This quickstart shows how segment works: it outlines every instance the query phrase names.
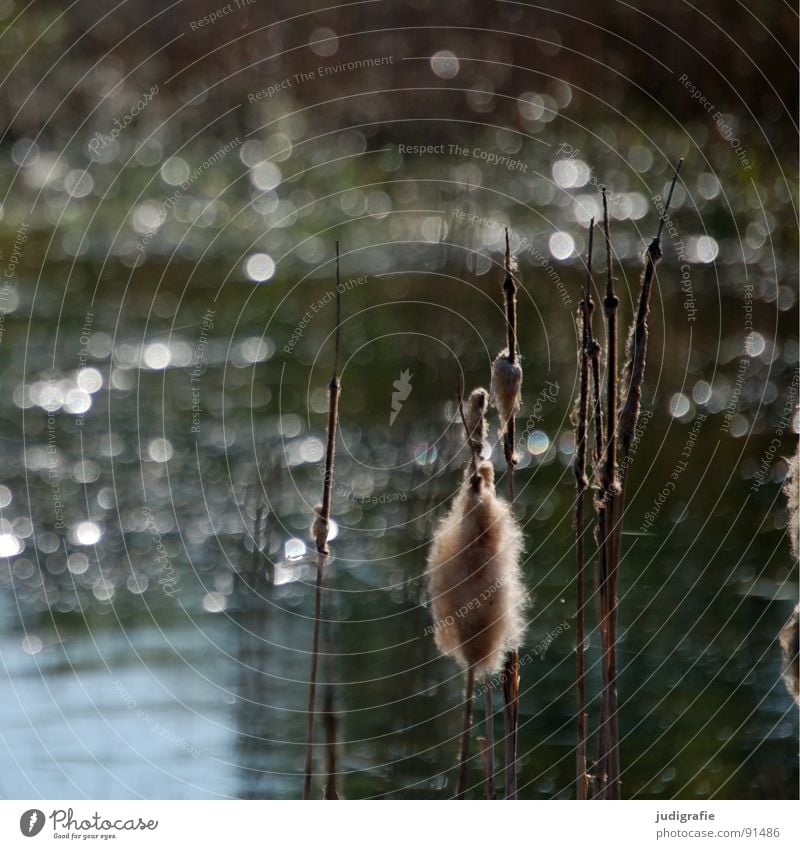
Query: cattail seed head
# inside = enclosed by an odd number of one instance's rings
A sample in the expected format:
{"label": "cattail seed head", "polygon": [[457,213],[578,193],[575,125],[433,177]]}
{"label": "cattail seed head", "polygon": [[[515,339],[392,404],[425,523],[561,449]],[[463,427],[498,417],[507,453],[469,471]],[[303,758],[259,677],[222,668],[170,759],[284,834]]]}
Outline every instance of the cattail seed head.
{"label": "cattail seed head", "polygon": [[321,504],[317,504],[314,509],[314,517],[311,525],[310,532],[311,536],[315,543],[317,551],[322,553],[327,551],[327,544],[329,525],[328,521],[323,514],[323,508]]}
{"label": "cattail seed head", "polygon": [[506,347],[497,357],[493,363],[491,385],[491,393],[493,401],[498,410],[500,421],[500,435],[505,434],[510,420],[520,408],[521,396],[522,370],[517,358],[513,363],[509,355],[509,351]]}
{"label": "cattail seed head", "polygon": [[485,416],[488,403],[488,392],[482,388],[477,388],[472,391],[467,401],[464,411],[464,416],[468,442],[473,455],[477,459],[482,458],[486,436],[486,423]]}
{"label": "cattail seed head", "polygon": [[519,648],[524,631],[523,609],[526,596],[521,578],[519,561],[522,551],[522,535],[507,503],[496,496],[494,485],[494,472],[490,461],[478,463],[475,473],[466,477],[447,514],[436,528],[426,567],[427,588],[431,603],[436,645],[442,653],[452,657],[463,667],[489,674],[501,669],[505,652]]}

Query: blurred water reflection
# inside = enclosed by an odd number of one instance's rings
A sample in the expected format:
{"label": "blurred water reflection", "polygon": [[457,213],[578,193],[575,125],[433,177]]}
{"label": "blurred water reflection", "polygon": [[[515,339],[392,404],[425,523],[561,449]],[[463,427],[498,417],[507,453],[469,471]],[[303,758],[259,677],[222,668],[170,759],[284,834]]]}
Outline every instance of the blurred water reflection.
{"label": "blurred water reflection", "polygon": [[[86,369],[74,370],[83,306],[59,325],[57,372],[44,337],[49,296],[36,298],[32,330],[43,337],[24,362],[5,365],[20,416],[9,418],[0,450],[6,474],[2,497],[4,703],[8,705],[3,782],[12,795],[31,786],[48,796],[297,796],[299,790],[313,577],[307,526],[319,490],[330,309],[309,325],[290,355],[282,350],[293,330],[301,297],[279,278],[267,298],[240,285],[218,302],[202,360],[200,425],[192,416],[196,337],[211,298],[202,286],[170,300],[179,276],[157,296],[172,308],[154,313],[150,294],[130,298],[112,347],[97,339],[112,303],[98,302]],[[775,495],[786,468],[778,455],[755,496],[749,485],[780,416],[798,354],[793,338],[749,340],[736,415],[745,422],[742,436],[718,433],[740,368],[739,302],[729,295],[730,336],[721,337],[731,356],[715,366],[705,340],[695,340],[689,361],[665,360],[645,402],[654,412],[636,457],[622,593],[621,689],[626,793],[650,796],[792,795],[797,724],[781,682],[774,638],[790,607],[790,560],[783,541],[784,509]],[[372,280],[346,294],[346,313],[376,316],[346,323],[342,429],[333,506],[338,528],[329,580],[336,603],[335,703],[342,720],[344,788],[347,795],[442,796],[451,785],[460,684],[454,667],[435,657],[419,580],[430,529],[457,480],[459,440],[447,387],[457,359],[475,382],[488,373],[488,356],[460,328],[473,325],[475,340],[497,336],[492,275],[477,283],[457,316],[446,311],[456,289],[449,277],[403,274]],[[538,406],[536,427],[523,436],[518,502],[528,539],[526,575],[533,599],[528,641],[532,649],[560,626],[563,633],[523,669],[521,784],[532,797],[569,796],[573,739],[573,584],[570,402],[574,392],[573,342],[561,331],[569,316],[557,292],[527,285],[541,279],[522,265],[524,326],[552,329],[544,339],[535,329],[520,338],[527,365],[525,399],[549,398]],[[658,496],[700,411],[710,416],[685,477],[644,534],[635,530]],[[413,374],[413,391],[389,428],[391,384],[404,368]],[[667,259],[661,289],[665,312],[680,315],[679,293]],[[82,386],[93,402],[90,410],[69,409],[72,386]],[[261,334],[262,317],[285,297],[279,317]],[[580,269],[566,266],[561,272],[573,292]],[[598,640],[592,632],[588,652],[594,676]],[[253,551],[257,510],[264,526]],[[307,284],[311,298],[332,284]],[[660,323],[654,329],[656,351],[662,347]]]}

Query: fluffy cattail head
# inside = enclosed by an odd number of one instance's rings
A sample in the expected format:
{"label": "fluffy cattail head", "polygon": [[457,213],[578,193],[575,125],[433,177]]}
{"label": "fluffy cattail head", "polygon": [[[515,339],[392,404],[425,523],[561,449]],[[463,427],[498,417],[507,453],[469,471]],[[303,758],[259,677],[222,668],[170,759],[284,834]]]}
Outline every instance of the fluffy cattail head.
{"label": "fluffy cattail head", "polygon": [[784,663],[784,679],[788,690],[796,702],[800,705],[800,659],[798,654],[800,641],[800,605],[798,605],[781,631],[779,637]]}
{"label": "fluffy cattail head", "polygon": [[443,654],[453,657],[462,667],[474,669],[475,673],[493,673],[501,667],[506,652],[519,647],[524,631],[523,609],[526,596],[520,573],[522,535],[507,503],[497,497],[494,487],[494,471],[490,462],[484,460],[464,480],[448,513],[436,528],[426,568],[426,578],[433,616],[432,630],[437,646]]}
{"label": "fluffy cattail head", "polygon": [[500,430],[501,436],[506,432],[509,422],[519,409],[521,398],[522,370],[517,357],[512,363],[508,349],[504,349],[494,361],[492,370],[491,389],[492,399],[498,410],[500,421]]}
{"label": "fluffy cattail head", "polygon": [[311,536],[315,543],[317,551],[323,553],[327,553],[327,544],[329,525],[328,521],[323,514],[323,508],[321,504],[317,504],[314,509],[314,517],[311,525],[310,532]]}
{"label": "fluffy cattail head", "polygon": [[485,416],[488,403],[488,392],[482,388],[477,388],[472,391],[466,403],[464,410],[464,420],[467,433],[467,440],[476,462],[482,458],[486,436],[486,423]]}

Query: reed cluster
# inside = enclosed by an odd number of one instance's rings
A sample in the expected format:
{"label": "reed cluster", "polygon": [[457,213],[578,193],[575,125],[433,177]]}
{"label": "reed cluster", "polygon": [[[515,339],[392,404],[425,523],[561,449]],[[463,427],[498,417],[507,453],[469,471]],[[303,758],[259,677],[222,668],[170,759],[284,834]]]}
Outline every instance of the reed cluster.
{"label": "reed cluster", "polygon": [[[603,226],[606,259],[604,296],[602,301],[605,330],[605,386],[601,392],[600,365],[602,351],[593,334],[592,259],[594,219],[590,224],[587,276],[578,312],[578,336],[579,394],[574,415],[576,450],[574,468],[577,489],[575,515],[577,573],[576,586],[577,659],[576,664],[577,720],[576,765],[576,794],[578,798],[620,799],[621,793],[617,682],[617,638],[618,586],[627,472],[639,417],[647,355],[649,306],[657,264],[662,255],[661,239],[682,160],[677,163],[656,236],[645,250],[636,313],[628,334],[621,377],[618,364],[618,299],[614,284],[613,256],[607,192],[602,188]],[[587,727],[585,681],[585,496],[590,479],[594,481],[595,538],[597,547],[594,584],[601,655],[601,688],[596,762],[591,777],[587,768]],[[591,413],[594,423],[594,451],[591,474],[587,476],[588,432]],[[617,461],[621,449],[622,462]]]}
{"label": "reed cluster", "polygon": [[[458,407],[465,432],[468,457],[461,484],[449,510],[434,531],[425,572],[437,648],[465,669],[465,701],[456,799],[465,797],[475,680],[478,675],[488,679],[503,669],[505,702],[505,795],[512,798],[516,793],[516,740],[518,709],[518,652],[524,632],[524,605],[526,596],[521,575],[522,533],[512,513],[515,417],[520,405],[522,374],[517,347],[516,324],[516,288],[507,236],[503,289],[506,320],[506,345],[493,362],[491,376],[491,394],[481,387],[472,391],[464,405],[461,382],[458,391]],[[487,431],[486,416],[490,401],[497,411],[499,436],[505,446],[507,499],[500,498],[496,492],[494,466],[483,455]],[[487,679],[485,690],[485,737],[479,738],[486,799],[495,797],[494,719],[493,688]],[[512,686],[508,687],[508,674],[514,675]]]}
{"label": "reed cluster", "polygon": [[[478,386],[464,401],[463,381],[459,380],[457,399],[467,456],[457,493],[433,533],[425,570],[437,648],[464,669],[465,689],[456,798],[465,798],[476,679],[485,678],[485,736],[478,738],[487,799],[495,797],[494,714],[492,676],[501,673],[504,698],[505,737],[504,796],[511,799],[517,796],[517,741],[519,714],[519,650],[525,630],[525,590],[520,569],[524,537],[514,514],[515,420],[521,405],[523,374],[519,356],[515,270],[507,232],[502,290],[505,321],[505,344],[491,365],[490,391]],[[644,253],[638,301],[625,346],[621,376],[618,361],[618,310],[607,192],[602,188],[605,288],[602,303],[605,331],[605,375],[601,382],[602,347],[594,335],[593,263],[594,219],[590,222],[586,274],[577,315],[579,394],[574,408],[575,444],[576,623],[577,637],[576,684],[577,706],[576,797],[618,799],[621,793],[616,662],[618,587],[627,472],[640,412],[647,355],[649,306],[661,252],[661,237],[682,162],[678,162],[656,234]],[[333,374],[330,383],[322,501],[315,509],[311,531],[317,555],[315,604],[305,751],[304,798],[311,798],[324,578],[329,555],[328,543],[338,415],[341,321],[339,245],[336,249],[337,296]],[[585,660],[587,553],[586,497],[591,487],[594,492],[594,580],[602,674],[596,760],[591,770],[587,763],[588,731]],[[324,798],[340,798],[336,777],[336,718],[329,686],[322,712],[328,739]],[[505,462],[505,499],[497,494],[494,465],[486,455],[489,410],[495,408]],[[797,525],[796,486],[790,494],[790,516]],[[785,653],[796,647],[796,631],[782,639]],[[327,632],[326,658],[332,656],[332,636]]]}

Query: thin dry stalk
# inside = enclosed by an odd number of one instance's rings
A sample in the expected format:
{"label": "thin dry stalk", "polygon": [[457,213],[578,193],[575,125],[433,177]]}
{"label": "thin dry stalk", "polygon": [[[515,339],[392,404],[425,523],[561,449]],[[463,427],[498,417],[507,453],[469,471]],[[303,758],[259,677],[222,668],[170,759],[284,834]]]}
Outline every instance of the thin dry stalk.
{"label": "thin dry stalk", "polygon": [[604,431],[602,415],[602,400],[600,388],[600,364],[602,351],[599,342],[593,337],[592,320],[595,306],[590,292],[586,292],[587,322],[587,348],[591,374],[591,388],[593,400],[593,412],[595,443],[594,455],[592,465],[592,476],[599,467],[604,455]]}
{"label": "thin dry stalk", "polygon": [[[518,700],[519,676],[519,652],[515,650],[508,653],[504,669],[503,688],[505,703],[505,797],[511,799],[517,798],[517,742],[519,711]],[[512,270],[509,234],[507,227],[505,233],[505,271],[503,289],[505,303],[508,359],[514,365],[517,360],[517,321],[516,284]],[[505,434],[504,450],[507,469],[506,477],[508,501],[513,510],[514,498],[513,470],[517,460],[515,454],[515,418],[513,414],[509,418]]]}
{"label": "thin dry stalk", "polygon": [[599,620],[602,649],[602,673],[603,683],[598,756],[597,789],[601,798],[619,798],[617,707],[616,680],[616,579],[617,562],[614,550],[614,530],[615,497],[618,491],[617,472],[617,405],[618,385],[617,362],[617,313],[619,302],[614,290],[612,253],[607,194],[603,186],[603,221],[606,251],[606,294],[603,302],[606,330],[607,364],[606,403],[606,437],[598,504],[599,572],[597,584],[600,609]]}
{"label": "thin dry stalk", "polygon": [[464,719],[461,740],[458,783],[456,795],[456,799],[464,799],[466,795],[467,773],[469,754],[469,747],[473,717],[475,671],[472,666],[467,670],[464,709]]}
{"label": "thin dry stalk", "polygon": [[329,551],[327,544],[331,509],[331,496],[334,467],[336,433],[338,422],[338,406],[340,391],[339,372],[341,325],[341,311],[339,253],[339,242],[336,246],[336,309],[335,346],[333,375],[329,384],[329,403],[324,483],[322,504],[316,508],[312,529],[317,551],[317,574],[315,594],[315,611],[309,682],[304,779],[304,799],[311,799],[313,761],[314,729],[316,714],[316,697],[319,656],[323,579]]}
{"label": "thin dry stalk", "polygon": [[576,780],[576,794],[578,799],[586,799],[588,791],[586,753],[587,721],[585,705],[585,593],[584,588],[585,578],[584,524],[585,496],[588,485],[586,474],[587,428],[589,397],[589,298],[592,279],[592,255],[594,218],[590,221],[586,287],[579,309],[580,355],[580,393],[576,426],[576,454],[574,468],[577,489],[575,526],[576,530],[577,581],[576,596],[576,636],[577,648],[576,671],[577,711]]}
{"label": "thin dry stalk", "polygon": [[[591,293],[591,285],[585,293],[587,325],[587,348],[591,374],[591,388],[593,400],[594,450],[591,479],[599,476],[605,452],[602,397],[600,386],[601,345],[593,336],[593,315],[595,306]],[[602,613],[602,607],[599,603],[601,573],[604,567],[604,554],[601,548],[598,555],[599,560],[595,575],[594,586],[595,596],[598,601],[599,613]],[[598,734],[598,750],[605,751],[604,737],[605,725],[602,716]],[[604,513],[601,512],[598,518],[598,539],[602,537],[604,530]],[[601,637],[601,646],[603,643],[604,621],[599,614],[598,620]],[[595,771],[594,796],[599,782],[599,768]]]}
{"label": "thin dry stalk", "polygon": [[323,798],[327,800],[337,800],[342,798],[338,765],[340,719],[336,710],[336,693],[334,683],[334,634],[338,617],[336,612],[335,595],[327,592],[323,606],[324,631],[323,640],[323,673],[325,684],[323,699],[322,722],[325,733],[325,777],[323,785]]}
{"label": "thin dry stalk", "polygon": [[601,393],[600,373],[602,349],[600,344],[593,334],[593,317],[595,306],[590,287],[585,293],[587,342],[587,351],[590,368],[591,384],[591,391],[594,432],[594,452],[591,463],[592,469],[590,478],[597,476],[604,456],[605,451],[602,398]]}
{"label": "thin dry stalk", "polygon": [[605,455],[602,476],[602,488],[603,502],[610,520],[613,516],[613,498],[617,491],[617,412],[618,378],[617,350],[618,346],[617,312],[619,305],[619,299],[614,290],[613,263],[606,188],[602,188],[603,209],[603,222],[606,252],[606,292],[603,304],[606,323],[607,378],[606,391],[606,432]]}
{"label": "thin dry stalk", "polygon": [[511,264],[510,242],[508,228],[505,227],[505,256],[504,267],[505,273],[503,287],[505,298],[507,329],[507,348],[510,361],[514,364],[517,354],[517,340],[516,283],[513,276]]}
{"label": "thin dry stalk", "polygon": [[519,681],[519,652],[515,650],[508,653],[502,673],[504,699],[505,703],[505,729],[506,733],[505,744],[505,799],[517,799],[517,772],[516,768],[517,744]]}
{"label": "thin dry stalk", "polygon": [[[599,722],[597,737],[597,759],[594,774],[594,796],[603,799],[608,781],[608,755],[609,745],[607,660],[608,634],[607,606],[607,555],[606,546],[599,544],[595,584],[598,612],[598,630],[600,638],[601,652],[602,685]],[[597,541],[605,539],[607,531],[605,509],[599,506],[597,521]]]}
{"label": "thin dry stalk", "polygon": [[485,729],[486,735],[482,749],[484,764],[485,788],[486,798],[491,800],[495,799],[495,769],[494,746],[494,717],[493,692],[488,675],[485,681]]}
{"label": "thin dry stalk", "polygon": [[[624,510],[625,486],[630,450],[634,440],[641,407],[642,390],[649,334],[647,320],[656,267],[662,255],[661,239],[673,193],[683,160],[678,161],[656,235],[645,254],[637,312],[628,336],[626,348],[627,357],[622,379],[621,392],[624,396],[619,417],[618,428],[623,458],[622,469],[619,479],[614,478],[617,472],[615,439],[610,435],[606,454],[608,474],[604,480],[605,485],[611,484],[606,502],[605,535],[608,561],[607,572],[608,589],[604,599],[607,615],[606,689],[607,697],[605,720],[607,727],[607,782],[605,798],[620,799],[620,781],[616,657],[618,590],[617,592]],[[612,412],[611,404],[616,402],[617,386],[611,387],[612,376],[616,385],[616,366],[612,369],[609,357],[608,422],[616,421],[616,409]],[[611,272],[610,235],[606,224],[606,239],[609,286],[613,286]]]}
{"label": "thin dry stalk", "polygon": [[490,794],[490,786],[489,788],[490,776],[488,758],[487,742],[485,737],[479,736],[477,740],[481,757],[481,762],[484,775],[484,798],[488,800],[494,798],[494,796]]}
{"label": "thin dry stalk", "polygon": [[323,798],[327,800],[339,800],[341,796],[338,784],[338,740],[339,718],[335,710],[334,693],[332,685],[326,684],[323,700],[322,718],[326,736],[326,762],[325,779],[323,789]]}
{"label": "thin dry stalk", "polygon": [[[516,296],[517,288],[513,273],[508,228],[505,229],[505,272],[502,286],[505,306],[507,339],[506,355],[509,362],[512,366],[517,364],[518,355],[517,342],[517,307]],[[515,451],[515,417],[512,413],[509,417],[504,433],[504,453],[507,466],[507,492],[509,504],[513,504],[514,498],[513,469],[517,462]]]}

